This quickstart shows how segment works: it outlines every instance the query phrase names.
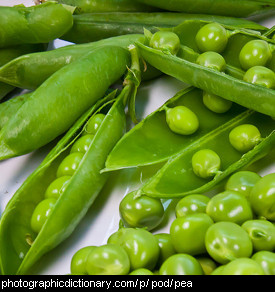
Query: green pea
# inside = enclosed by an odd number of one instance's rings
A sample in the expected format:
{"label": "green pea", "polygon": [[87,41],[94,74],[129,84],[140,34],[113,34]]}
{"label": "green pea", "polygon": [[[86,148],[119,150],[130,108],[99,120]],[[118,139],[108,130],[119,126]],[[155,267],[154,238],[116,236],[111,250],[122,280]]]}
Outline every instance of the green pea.
{"label": "green pea", "polygon": [[222,275],[223,269],[225,265],[221,265],[219,266],[215,269],[212,271],[211,275]]}
{"label": "green pea", "polygon": [[252,259],[256,261],[262,268],[264,271],[265,275],[275,275],[275,254],[274,252],[266,251],[259,251],[252,256]]}
{"label": "green pea", "polygon": [[71,263],[71,274],[76,275],[87,275],[86,265],[87,259],[89,255],[96,247],[94,246],[88,246],[83,248],[82,248],[75,253],[72,258]]}
{"label": "green pea", "polygon": [[64,176],[72,176],[78,167],[81,162],[84,155],[83,153],[78,152],[76,153],[72,153],[70,154],[66,157],[64,159],[59,166],[57,170],[57,176],[58,178]]}
{"label": "green pea", "polygon": [[160,251],[158,261],[156,267],[160,267],[165,260],[176,253],[176,251],[174,248],[172,241],[171,235],[169,234],[164,233],[160,233],[154,235],[157,240]]}
{"label": "green pea", "polygon": [[238,151],[244,153],[252,149],[260,142],[261,138],[261,134],[256,126],[249,124],[245,124],[238,126],[231,130],[229,134],[229,140],[232,146]]}
{"label": "green pea", "polygon": [[175,210],[176,213],[176,217],[182,217],[196,213],[205,213],[206,211],[206,207],[210,199],[210,198],[204,195],[197,194],[193,194],[185,197],[180,200],[177,204]]}
{"label": "green pea", "polygon": [[95,135],[98,129],[102,123],[105,117],[105,115],[100,113],[91,117],[86,125],[84,134],[90,134]]}
{"label": "green pea", "polygon": [[31,220],[31,227],[34,232],[39,233],[44,224],[49,216],[52,210],[55,205],[57,200],[54,198],[49,198],[40,202],[36,207],[32,215]]}
{"label": "green pea", "polygon": [[245,44],[240,52],[239,58],[241,65],[244,70],[247,70],[252,67],[257,66],[264,66],[270,61],[272,57],[272,53],[268,43],[266,41],[262,40],[252,40]]}
{"label": "green pea", "polygon": [[154,33],[150,40],[149,46],[152,47],[152,48],[164,51],[167,51],[174,55],[176,55],[178,52],[180,48],[180,41],[179,37],[175,33],[167,31],[159,31],[155,33]]}
{"label": "green pea", "polygon": [[248,234],[243,228],[235,223],[231,222],[217,222],[208,228],[205,238],[205,243],[206,249],[209,255],[216,261],[221,264],[225,264],[234,259],[239,258],[246,257],[250,257],[253,250],[253,246]]}
{"label": "green pea", "polygon": [[236,259],[225,265],[221,272],[222,275],[264,275],[264,271],[260,265],[255,261],[253,259],[247,258],[238,258],[240,259]]}
{"label": "green pea", "polygon": [[160,275],[203,275],[203,270],[200,264],[193,256],[186,254],[175,254],[177,255],[173,255],[166,260],[162,265],[159,271]]}
{"label": "green pea", "polygon": [[225,189],[228,190],[236,191],[242,194],[246,197],[249,197],[249,195],[256,182],[260,180],[261,176],[254,172],[248,171],[239,171],[230,176],[226,184]]}
{"label": "green pea", "polygon": [[147,230],[151,230],[160,224],[163,218],[164,214],[164,209],[160,199],[148,197],[149,196],[143,195],[135,198],[136,192],[131,192],[124,197],[119,206],[119,210],[121,218],[123,222],[126,227],[130,227],[147,228]]}
{"label": "green pea", "polygon": [[253,213],[251,208],[249,202],[246,197],[239,193],[234,191],[225,191],[212,197],[208,204],[206,209],[206,213],[216,222],[223,221],[228,221],[233,222],[237,224],[241,224],[248,220],[253,219]]}
{"label": "green pea", "polygon": [[221,166],[221,162],[220,158],[217,153],[212,150],[208,149],[204,149],[197,151],[192,157],[192,166],[194,173],[198,176],[206,179],[215,176],[218,172]]}
{"label": "green pea", "polygon": [[216,263],[211,259],[208,257],[201,257],[197,258],[197,259],[201,266],[205,275],[211,275],[217,267]]}
{"label": "green pea", "polygon": [[199,121],[195,113],[188,108],[184,106],[175,106],[177,107],[167,109],[166,114],[166,120],[169,127],[172,131],[178,134],[185,135],[190,135],[194,133],[198,130],[199,126]]}
{"label": "green pea", "polygon": [[207,92],[203,92],[203,102],[206,107],[210,110],[216,113],[224,113],[228,111],[232,106],[232,102],[230,101],[213,94]]}
{"label": "green pea", "polygon": [[76,140],[71,149],[70,153],[78,152],[85,153],[86,153],[93,140],[94,136],[95,135],[91,135],[87,134],[88,135],[85,135]]}
{"label": "green pea", "polygon": [[242,228],[248,233],[253,244],[254,251],[259,251],[263,250],[268,251],[273,251],[275,248],[275,226],[270,222],[266,220],[248,220],[242,224]]}
{"label": "green pea", "polygon": [[133,271],[128,275],[154,275],[154,273],[147,269],[142,268],[140,269],[138,269]]}
{"label": "green pea", "polygon": [[261,217],[265,218],[268,220],[275,221],[275,173],[271,173],[271,174],[266,175],[259,180],[252,189],[249,198],[252,208],[257,215]]}
{"label": "green pea", "polygon": [[58,199],[60,195],[64,192],[64,190],[68,184],[71,178],[71,176],[61,176],[53,181],[49,186],[46,191],[45,196],[45,198],[53,198]]}
{"label": "green pea", "polygon": [[210,51],[208,51],[199,55],[196,61],[197,64],[208,68],[222,72],[225,70],[226,66],[226,62],[222,55],[221,55],[218,53]]}
{"label": "green pea", "polygon": [[206,252],[205,243],[205,235],[209,227],[214,223],[212,219],[207,215],[203,213],[194,214],[183,217],[176,218],[172,223],[170,229],[170,233],[172,240],[173,245],[175,249],[178,253],[186,253],[192,255],[198,255]]}
{"label": "green pea", "polygon": [[125,250],[121,246],[110,244],[97,247],[89,253],[86,262],[86,270],[89,275],[127,275],[130,270],[130,263],[129,258]]}
{"label": "green pea", "polygon": [[273,89],[275,88],[275,74],[273,71],[268,68],[261,66],[254,66],[247,70],[243,77],[243,80],[250,83],[260,85],[268,88]]}
{"label": "green pea", "polygon": [[226,29],[224,27],[217,23],[210,23],[205,25],[197,32],[196,37],[195,37],[197,45],[200,51],[204,52],[209,51],[211,51],[219,53],[223,52],[226,47],[228,42],[228,38]]}

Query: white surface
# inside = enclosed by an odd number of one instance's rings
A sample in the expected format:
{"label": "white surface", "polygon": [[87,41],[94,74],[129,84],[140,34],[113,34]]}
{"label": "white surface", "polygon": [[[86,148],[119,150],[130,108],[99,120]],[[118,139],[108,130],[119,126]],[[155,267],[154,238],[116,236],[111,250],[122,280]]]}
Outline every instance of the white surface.
{"label": "white surface", "polygon": [[[34,274],[51,274],[62,275],[70,273],[70,262],[73,255],[76,251],[85,246],[105,244],[109,235],[117,230],[119,219],[118,207],[122,197],[130,191],[136,189],[144,179],[152,173],[153,169],[148,167],[141,169],[137,169],[125,170],[113,173],[98,198],[93,205],[74,233],[70,237],[51,252],[44,256],[33,268],[31,272]],[[24,181],[35,169],[45,157],[54,143],[27,155],[0,162],[0,209],[2,213],[8,201],[14,193]],[[182,88],[184,84],[170,77],[162,77],[162,78],[143,84],[139,90],[137,98],[137,114],[139,118],[144,117],[157,108]],[[264,175],[275,171],[274,157],[269,156],[259,161],[255,167],[259,174]],[[259,20],[258,22],[269,27],[275,26],[275,16]],[[0,5],[15,5],[21,3],[31,6],[32,1],[4,1],[0,0]],[[170,223],[168,223],[155,232],[168,232]],[[57,41],[56,46],[64,45],[65,44]],[[173,214],[169,220],[173,219]]]}

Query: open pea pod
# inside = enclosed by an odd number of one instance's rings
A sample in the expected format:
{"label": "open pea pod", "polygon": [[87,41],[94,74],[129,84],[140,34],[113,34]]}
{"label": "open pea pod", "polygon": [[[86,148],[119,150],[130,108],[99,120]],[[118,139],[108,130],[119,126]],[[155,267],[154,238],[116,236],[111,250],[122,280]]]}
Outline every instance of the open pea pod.
{"label": "open pea pod", "polygon": [[193,0],[191,4],[189,0],[172,0],[168,1],[162,0],[135,0],[135,1],[163,9],[171,11],[175,11],[191,13],[204,13],[209,14],[230,16],[241,17],[248,17],[246,16],[261,14],[265,12],[272,12],[275,8],[275,4],[273,0],[222,0]]}
{"label": "open pea pod", "polygon": [[[182,197],[189,194],[199,193],[203,193],[212,189],[229,175],[234,172],[265,156],[270,151],[275,147],[275,121],[270,117],[250,110],[246,110],[230,120],[226,123],[209,132],[208,134],[192,143],[175,156],[170,159],[153,177],[140,188],[139,192],[147,194],[148,196],[164,198],[171,198]],[[229,134],[233,128],[243,124],[252,124],[258,128],[263,138],[253,149],[244,154],[233,148],[229,141]],[[209,149],[215,151],[219,156],[221,160],[221,172],[218,172],[215,176],[208,179],[202,178],[195,174],[192,167],[192,158],[195,153],[203,149]]]}
{"label": "open pea pod", "polygon": [[156,28],[165,27],[173,27],[179,25],[179,24],[188,20],[201,20],[219,23],[236,27],[236,28],[253,30],[261,32],[266,32],[267,28],[256,23],[245,19],[219,16],[195,14],[177,13],[162,12],[154,13],[137,13],[113,12],[111,13],[88,13],[73,16],[74,20],[73,27],[65,34],[61,38],[68,41],[76,43],[85,43],[121,35],[130,34],[142,34],[144,29],[145,28],[153,32],[158,30]]}
{"label": "open pea pod", "polygon": [[[246,109],[234,103],[229,111],[223,114],[218,114],[208,109],[203,103],[203,92],[199,89],[192,87],[179,91],[174,97],[170,99],[161,107],[149,115],[123,136],[113,149],[107,159],[104,171],[110,171],[119,169],[159,163],[167,160],[176,155],[221,125],[231,120]],[[167,125],[165,107],[181,106],[187,107],[197,115],[200,125],[198,131],[191,135],[180,135],[173,132]]]}

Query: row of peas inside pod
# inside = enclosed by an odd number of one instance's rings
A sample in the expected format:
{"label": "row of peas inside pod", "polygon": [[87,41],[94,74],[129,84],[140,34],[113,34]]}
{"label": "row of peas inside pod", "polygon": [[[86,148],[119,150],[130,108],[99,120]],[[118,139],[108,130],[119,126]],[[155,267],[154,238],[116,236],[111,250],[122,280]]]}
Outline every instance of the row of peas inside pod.
{"label": "row of peas inside pod", "polygon": [[38,234],[43,226],[55,204],[59,197],[64,191],[68,183],[80,164],[84,155],[89,148],[98,129],[105,118],[105,114],[101,113],[97,113],[89,119],[83,132],[81,137],[76,140],[71,147],[70,154],[65,157],[61,162],[57,170],[56,179],[50,184],[45,193],[45,199],[40,202],[36,207],[32,215],[31,220],[31,227],[34,232]]}

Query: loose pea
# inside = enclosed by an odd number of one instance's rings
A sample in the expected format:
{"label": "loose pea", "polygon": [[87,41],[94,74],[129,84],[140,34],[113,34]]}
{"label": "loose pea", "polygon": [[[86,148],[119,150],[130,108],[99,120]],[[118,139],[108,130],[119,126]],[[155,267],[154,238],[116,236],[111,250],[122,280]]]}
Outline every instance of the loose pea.
{"label": "loose pea", "polygon": [[225,265],[221,272],[221,275],[264,275],[264,271],[260,265],[255,261],[253,259],[247,258],[238,258],[240,259],[236,259]]}
{"label": "loose pea", "polygon": [[225,189],[228,190],[236,191],[242,194],[246,197],[249,197],[249,195],[256,182],[260,180],[261,176],[254,172],[248,171],[239,171],[230,176],[226,184]]}
{"label": "loose pea", "polygon": [[223,56],[218,53],[210,51],[200,54],[196,61],[197,64],[202,66],[222,72],[224,71],[226,67],[226,63],[224,58],[223,57]]}
{"label": "loose pea", "polygon": [[142,268],[140,269],[138,269],[133,271],[128,275],[154,275],[154,273],[147,269]]}
{"label": "loose pea", "polygon": [[101,246],[97,247],[89,253],[86,262],[86,270],[89,275],[127,275],[130,270],[130,263],[129,258],[125,250],[118,245],[108,244]]}
{"label": "loose pea", "polygon": [[225,191],[212,197],[208,204],[206,208],[206,212],[215,222],[224,221],[228,221],[233,222],[237,224],[241,224],[244,222],[253,218],[253,213],[249,203],[246,197],[239,193],[234,191]]}
{"label": "loose pea", "polygon": [[64,176],[72,176],[78,167],[84,155],[83,153],[78,152],[76,153],[72,153],[70,154],[66,157],[64,159],[59,166],[57,170],[57,176],[58,178]]}
{"label": "loose pea", "polygon": [[195,174],[200,177],[205,178],[205,179],[216,175],[219,170],[221,166],[221,162],[220,158],[217,153],[212,150],[208,149],[202,149],[195,153],[192,158],[192,167]]}
{"label": "loose pea", "polygon": [[95,135],[86,134],[88,135],[85,135],[76,140],[71,149],[70,153],[78,152],[85,153],[86,153],[89,148],[89,147],[93,140],[94,136]]}
{"label": "loose pea", "polygon": [[257,66],[264,66],[269,62],[272,57],[272,53],[268,43],[266,41],[262,40],[252,40],[250,41],[244,45],[240,53],[239,58],[241,65],[244,70],[247,70],[252,67]]}
{"label": "loose pea", "polygon": [[175,209],[176,215],[176,217],[183,217],[191,214],[198,213],[205,213],[206,211],[206,207],[210,199],[210,198],[204,195],[196,194],[192,194],[194,195],[189,195],[181,199],[177,204]]}
{"label": "loose pea", "polygon": [[273,89],[275,88],[275,73],[271,70],[268,68],[261,66],[254,66],[247,70],[245,74],[244,75],[243,80],[250,83],[260,85],[268,88]]}
{"label": "loose pea", "polygon": [[69,182],[71,178],[71,176],[62,176],[56,179],[51,183],[47,189],[45,194],[45,198],[53,198],[58,199],[60,195],[64,192],[64,190]]}
{"label": "loose pea", "polygon": [[244,153],[252,149],[258,144],[261,139],[261,134],[256,126],[249,124],[243,124],[232,129],[229,135],[229,140],[232,146],[238,151]]}
{"label": "loose pea", "polygon": [[207,92],[203,92],[203,102],[206,107],[210,110],[216,113],[224,113],[228,111],[231,107],[232,106],[232,102],[230,101],[213,94]]}
{"label": "loose pea", "polygon": [[177,254],[168,258],[162,265],[159,271],[160,276],[161,275],[203,275],[203,270],[200,264],[193,256],[186,254]]}
{"label": "loose pea", "polygon": [[150,40],[150,47],[160,50],[166,50],[170,52],[171,54],[175,55],[178,53],[180,46],[180,41],[179,37],[175,33],[167,31],[159,31],[155,33],[154,33]]}
{"label": "loose pea", "polygon": [[208,257],[200,257],[196,259],[198,260],[198,261],[202,267],[203,271],[205,275],[209,275],[213,273],[213,272],[217,267],[216,263],[211,259]]}
{"label": "loose pea", "polygon": [[156,267],[160,267],[165,260],[176,253],[176,251],[172,243],[172,239],[170,234],[163,233],[159,233],[154,235],[157,240],[160,251],[160,252],[158,260]]}
{"label": "loose pea", "polygon": [[252,256],[252,259],[256,261],[262,268],[264,271],[265,275],[275,275],[275,254],[274,252],[266,251],[259,251]]}
{"label": "loose pea", "polygon": [[91,117],[88,122],[86,126],[84,134],[90,134],[95,135],[98,129],[102,123],[105,117],[105,115],[100,113]]}
{"label": "loose pea", "polygon": [[149,196],[143,195],[135,198],[136,192],[131,192],[124,197],[119,206],[119,210],[121,218],[126,227],[130,227],[147,228],[147,230],[151,230],[160,224],[163,218],[164,214],[164,209],[160,199],[148,197]]}
{"label": "loose pea", "polygon": [[200,29],[196,35],[196,42],[198,47],[200,51],[204,52],[208,51],[212,51],[220,53],[223,52],[226,47],[228,40],[227,32],[225,28],[219,24],[217,23],[210,23],[205,25]]}
{"label": "loose pea", "polygon": [[212,275],[222,275],[222,272],[225,265],[221,265],[219,266],[216,268],[215,268],[211,274]]}
{"label": "loose pea", "polygon": [[195,113],[188,108],[184,106],[175,106],[177,107],[167,109],[166,114],[166,120],[169,127],[172,131],[178,134],[185,135],[190,135],[194,133],[198,130],[199,125],[199,121]]}
{"label": "loose pea", "polygon": [[71,274],[76,275],[87,275],[86,265],[87,259],[89,255],[96,247],[94,246],[88,246],[83,248],[82,248],[75,253],[72,258],[71,263]]}
{"label": "loose pea", "polygon": [[57,200],[54,198],[49,198],[40,202],[36,207],[32,215],[31,220],[31,227],[34,232],[39,233],[39,231],[40,231],[52,210]]}

